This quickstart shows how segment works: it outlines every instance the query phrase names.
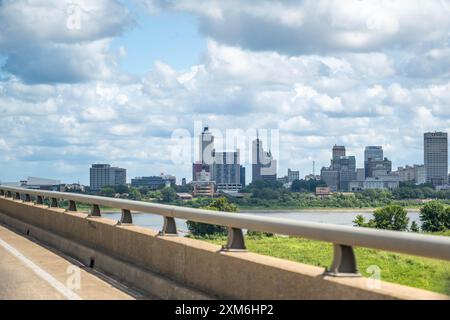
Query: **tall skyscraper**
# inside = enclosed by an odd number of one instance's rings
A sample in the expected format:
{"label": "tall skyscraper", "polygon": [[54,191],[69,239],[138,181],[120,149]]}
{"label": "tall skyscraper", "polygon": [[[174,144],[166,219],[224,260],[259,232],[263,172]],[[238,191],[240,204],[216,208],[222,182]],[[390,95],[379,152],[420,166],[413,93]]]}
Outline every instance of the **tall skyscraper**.
{"label": "tall skyscraper", "polygon": [[214,160],[213,154],[214,152],[214,137],[210,131],[208,127],[205,127],[199,137],[199,161],[193,163],[193,181],[202,181],[206,180],[208,181],[212,180],[212,168]]}
{"label": "tall skyscraper", "polygon": [[436,186],[441,185],[447,184],[448,180],[448,134],[445,132],[430,132],[424,134],[424,162],[426,169],[426,181]]}
{"label": "tall skyscraper", "polygon": [[332,150],[332,158],[345,157],[346,155],[346,150],[345,146],[341,146],[335,145]]}
{"label": "tall skyscraper", "polygon": [[239,150],[235,151],[229,152],[213,152],[214,159],[213,170],[213,179],[219,187],[223,184],[224,185],[228,184],[229,185],[233,184],[236,185],[240,184],[240,169]]}
{"label": "tall skyscraper", "polygon": [[277,181],[277,164],[276,160],[274,160],[270,150],[268,152],[264,151],[262,141],[257,136],[257,139],[253,141],[252,148],[252,182],[260,180],[266,180]]}
{"label": "tall skyscraper", "polygon": [[199,157],[199,161],[203,164],[212,165],[213,161],[214,141],[214,137],[211,132],[210,132],[208,127],[204,127],[203,131],[199,137],[199,144],[200,148],[199,150],[200,154]]}
{"label": "tall skyscraper", "polygon": [[205,127],[199,137],[200,160],[193,164],[193,177],[194,189],[196,186],[202,188],[206,185],[209,189],[212,187],[217,189],[217,191],[236,191],[242,189],[241,180],[241,176],[240,155],[239,150],[233,151],[216,151],[214,147],[214,137],[207,126]]}
{"label": "tall skyscraper", "polygon": [[126,169],[116,167],[112,167],[108,164],[93,164],[90,170],[90,185],[91,189],[95,191],[107,186],[111,186],[126,185]]}
{"label": "tall skyscraper", "polygon": [[349,186],[350,182],[356,180],[356,160],[355,156],[341,156],[341,157],[333,159],[332,164],[332,169],[339,172],[339,190],[344,191],[349,191]]}
{"label": "tall skyscraper", "polygon": [[322,168],[321,173],[321,179],[326,182],[331,191],[349,191],[350,186],[350,182],[356,180],[356,160],[355,156],[345,156],[345,146],[337,146],[335,145],[332,150],[332,158],[330,167],[326,167]]}
{"label": "tall skyscraper", "polygon": [[376,160],[383,160],[384,157],[383,150],[382,146],[367,146],[365,149],[364,156],[365,154],[365,162],[369,161],[369,159]]}
{"label": "tall skyscraper", "polygon": [[370,177],[374,177],[372,172],[374,167],[386,166],[386,171],[391,171],[392,167],[388,168],[389,164],[388,162],[383,163],[384,159],[384,155],[382,146],[368,146],[365,148],[364,155],[364,160],[365,176],[366,178]]}

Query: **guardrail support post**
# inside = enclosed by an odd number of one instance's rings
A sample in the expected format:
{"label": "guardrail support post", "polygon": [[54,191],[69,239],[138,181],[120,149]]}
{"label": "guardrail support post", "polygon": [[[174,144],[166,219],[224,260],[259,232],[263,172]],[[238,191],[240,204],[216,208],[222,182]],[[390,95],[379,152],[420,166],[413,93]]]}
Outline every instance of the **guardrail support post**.
{"label": "guardrail support post", "polygon": [[55,198],[51,198],[51,202],[50,207],[55,208],[59,207],[58,206],[58,200]]}
{"label": "guardrail support post", "polygon": [[39,205],[43,205],[43,197],[38,195],[36,199],[36,204]]}
{"label": "guardrail support post", "polygon": [[247,251],[245,243],[244,235],[242,229],[232,228],[228,228],[228,240],[226,246],[223,246],[222,249],[224,251]]}
{"label": "guardrail support post", "polygon": [[122,209],[122,213],[121,220],[118,222],[121,224],[132,224],[132,216],[130,210],[124,209]]}
{"label": "guardrail support post", "polygon": [[25,202],[31,202],[31,195],[30,194],[26,194],[25,197]]}
{"label": "guardrail support post", "polygon": [[164,223],[163,228],[160,232],[159,234],[162,236],[175,236],[178,234],[175,220],[173,217],[166,217],[165,215],[164,219]]}
{"label": "guardrail support post", "polygon": [[101,213],[100,210],[99,205],[92,205],[91,210],[89,216],[92,217],[101,217]]}
{"label": "guardrail support post", "polygon": [[19,192],[16,192],[15,195],[14,199],[17,200],[21,200],[21,196]]}
{"label": "guardrail support post", "polygon": [[72,212],[76,212],[77,211],[76,202],[72,200],[69,201],[69,206],[68,211]]}
{"label": "guardrail support post", "polygon": [[326,270],[325,275],[329,276],[340,277],[358,277],[362,275],[358,272],[355,254],[352,246],[334,244],[334,254],[333,261],[331,267]]}

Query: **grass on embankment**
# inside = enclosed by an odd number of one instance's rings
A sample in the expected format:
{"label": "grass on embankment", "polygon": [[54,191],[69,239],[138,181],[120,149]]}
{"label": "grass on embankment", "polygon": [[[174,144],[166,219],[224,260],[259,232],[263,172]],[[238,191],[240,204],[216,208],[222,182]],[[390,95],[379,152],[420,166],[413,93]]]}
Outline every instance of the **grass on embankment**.
{"label": "grass on embankment", "polygon": [[[358,267],[362,275],[367,277],[372,275],[367,272],[368,267],[374,265],[378,266],[381,271],[381,280],[450,295],[450,262],[386,252],[372,249],[360,248],[355,249],[357,259]],[[322,242],[290,237],[278,237],[280,236],[268,237],[265,236],[261,237],[246,237],[246,244],[249,251],[252,252],[316,266],[327,267],[331,264],[333,253],[332,248],[332,244]],[[221,245],[226,243],[226,237],[220,237],[212,239],[198,238],[212,243]]]}

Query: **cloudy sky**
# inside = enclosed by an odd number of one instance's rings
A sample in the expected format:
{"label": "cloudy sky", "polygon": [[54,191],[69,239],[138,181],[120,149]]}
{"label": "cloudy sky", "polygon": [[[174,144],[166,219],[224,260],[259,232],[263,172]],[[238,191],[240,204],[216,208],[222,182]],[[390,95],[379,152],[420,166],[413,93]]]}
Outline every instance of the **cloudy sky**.
{"label": "cloudy sky", "polygon": [[363,148],[367,145],[382,145],[395,166],[423,163],[423,131],[450,131],[450,0],[287,0],[283,1],[153,0],[0,0],[0,181],[15,181],[31,176],[55,178],[68,182],[88,183],[89,165],[94,162],[105,162],[128,168],[128,177],[168,173],[191,179],[191,166],[174,164],[171,159],[172,133],[178,129],[194,130],[194,121],[200,121],[220,130],[257,128],[280,129],[279,172],[284,174],[288,167],[301,170],[301,176],[311,173],[313,159],[317,169],[329,163],[331,147],[335,144],[346,144],[349,153],[357,156],[358,165],[362,166]]}

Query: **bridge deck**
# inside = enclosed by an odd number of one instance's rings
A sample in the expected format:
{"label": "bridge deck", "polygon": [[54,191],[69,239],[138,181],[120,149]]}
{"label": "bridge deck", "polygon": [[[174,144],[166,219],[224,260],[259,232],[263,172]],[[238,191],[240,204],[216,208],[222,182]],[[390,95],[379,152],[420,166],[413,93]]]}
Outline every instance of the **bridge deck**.
{"label": "bridge deck", "polygon": [[30,299],[34,300],[43,299],[70,299],[74,300],[83,299],[147,299],[145,297],[82,265],[77,262],[62,256],[0,225],[0,299]]}

